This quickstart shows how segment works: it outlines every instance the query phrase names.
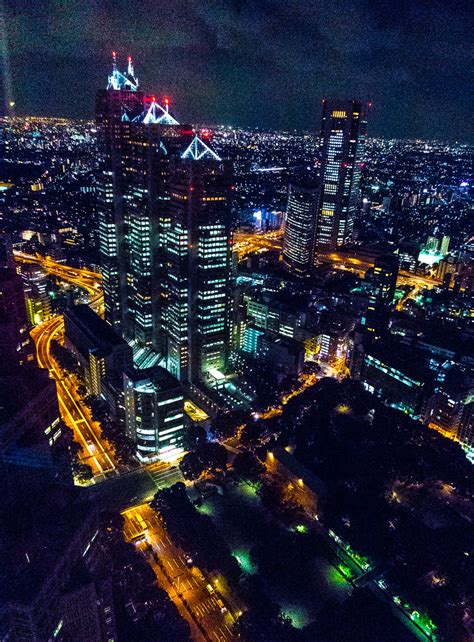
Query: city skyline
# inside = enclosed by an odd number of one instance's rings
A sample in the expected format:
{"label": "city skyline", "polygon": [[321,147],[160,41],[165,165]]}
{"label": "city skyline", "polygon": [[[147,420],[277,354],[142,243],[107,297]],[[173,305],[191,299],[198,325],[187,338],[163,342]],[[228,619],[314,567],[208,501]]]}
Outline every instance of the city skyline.
{"label": "city skyline", "polygon": [[[142,85],[169,95],[182,108],[181,120],[286,130],[294,128],[309,131],[317,129],[321,98],[344,97],[374,101],[372,134],[388,137],[472,141],[474,134],[469,119],[469,93],[462,90],[463,69],[467,68],[471,14],[465,1],[445,6],[430,6],[422,2],[403,2],[395,12],[390,3],[378,4],[376,8],[362,1],[358,7],[340,0],[329,9],[324,2],[294,2],[290,8],[275,0],[268,2],[232,2],[218,9],[205,1],[197,6],[176,2],[163,5],[158,20],[150,2],[127,3],[115,8],[88,3],[68,3],[68,20],[57,14],[57,8],[50,2],[4,2],[2,29],[4,96],[14,102],[17,113],[91,118],[94,108],[88,88],[99,85],[109,52],[115,48],[123,55],[134,53]],[[125,17],[127,7],[133,15],[132,21]],[[45,25],[44,14],[52,19]],[[61,85],[61,93],[52,89]],[[49,34],[53,22],[56,30]]]}
{"label": "city skyline", "polygon": [[[392,37],[414,32],[426,44],[432,11],[426,2],[283,0],[164,0],[161,5],[123,0],[0,1],[0,11],[9,6],[8,30],[19,38],[39,19],[54,59],[64,44],[84,40],[88,65],[77,64],[66,80],[59,62],[52,77],[47,55],[29,67],[28,87],[38,87],[37,98],[67,105],[74,90],[79,111],[95,94],[95,120],[0,116],[0,514],[0,640],[31,642],[465,642],[474,638],[473,584],[474,342],[472,327],[474,296],[474,145],[374,136],[373,99],[356,98],[341,77],[364,78],[369,89],[378,69],[373,50],[422,57],[405,38],[396,51]],[[445,104],[418,85],[402,116],[420,125],[417,110],[422,103],[425,127],[453,131]],[[323,99],[321,119],[306,94],[316,52],[308,38],[319,38],[317,54],[333,65],[332,97]],[[203,124],[223,112],[245,119],[288,119],[293,127],[309,117],[316,122],[309,132]],[[259,90],[252,111],[238,99],[250,86],[232,60],[243,50]],[[155,59],[157,35],[177,36],[169,46],[188,56],[141,65]],[[430,78],[453,71],[439,62],[446,40],[436,38],[437,58],[429,57]],[[272,93],[283,76],[292,73],[288,97]],[[436,14],[445,29],[463,2]],[[127,7],[132,45],[117,33]],[[110,50],[106,66],[99,51],[108,38],[125,46]],[[223,49],[229,59],[224,79],[234,78],[231,89],[220,84]],[[410,77],[416,60],[400,58],[397,64]],[[3,76],[8,93],[14,87],[8,63]],[[0,12],[0,38],[6,39],[5,14]],[[267,64],[264,84],[255,58]],[[391,73],[385,79],[404,101]],[[156,82],[167,66],[169,85]],[[380,112],[388,130],[395,122]],[[214,63],[214,78],[202,72]]]}

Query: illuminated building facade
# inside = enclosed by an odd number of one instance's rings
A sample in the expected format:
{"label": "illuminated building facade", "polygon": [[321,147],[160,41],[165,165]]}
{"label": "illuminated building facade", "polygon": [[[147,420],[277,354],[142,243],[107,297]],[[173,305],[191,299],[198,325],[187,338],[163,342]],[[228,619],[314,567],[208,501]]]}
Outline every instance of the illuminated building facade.
{"label": "illuminated building facade", "polygon": [[144,95],[138,88],[138,81],[133,82],[118,71],[114,54],[112,75],[110,76],[107,89],[98,91],[96,98],[96,119],[98,134],[99,168],[97,176],[97,206],[102,278],[104,294],[105,318],[115,329],[121,331],[125,325],[127,306],[126,249],[124,240],[126,235],[124,215],[124,182],[122,174],[123,159],[127,157],[126,146],[129,136],[128,128],[122,124],[124,119],[129,122],[129,114],[140,113],[144,105]]}
{"label": "illuminated building facade", "polygon": [[388,329],[393,303],[399,268],[399,264],[398,257],[394,255],[385,255],[376,259],[374,263],[373,281],[365,316],[362,318],[361,323],[370,339],[377,339],[383,336]]}
{"label": "illuminated building facade", "polygon": [[283,263],[286,269],[297,276],[307,276],[312,268],[314,260],[314,239],[318,202],[318,189],[291,185],[289,189],[285,228],[283,240]]}
{"label": "illuminated building facade", "polygon": [[427,389],[427,375],[422,363],[418,360],[416,355],[408,351],[403,351],[398,347],[397,354],[392,350],[387,350],[385,346],[375,346],[364,355],[360,377],[360,381],[366,390],[373,394],[385,404],[401,410],[414,418],[418,418],[423,415],[423,405],[428,396]]}
{"label": "illuminated building facade", "polygon": [[45,274],[40,266],[33,264],[21,264],[20,269],[24,289],[28,320],[32,326],[36,325],[50,318],[51,314],[51,303],[47,288],[47,279]]}
{"label": "illuminated building facade", "polygon": [[140,92],[130,64],[126,74],[117,72],[115,61],[107,90],[98,91],[97,120],[102,163],[98,191],[99,230],[106,320],[133,346],[136,364],[144,351],[156,354],[156,360],[141,367],[163,363],[180,382],[207,381],[210,370],[225,370],[230,337],[231,213],[232,176],[229,163],[221,160],[206,140],[198,137],[191,128],[180,126],[169,110],[169,100],[164,98],[164,106]]}
{"label": "illuminated building facade", "polygon": [[122,383],[123,372],[132,367],[132,349],[116,332],[87,305],[75,305],[65,311],[64,316],[65,335],[64,340],[65,346],[77,360],[83,370],[87,388],[89,394],[97,397],[101,395],[107,399],[107,387],[112,385],[118,388]]}
{"label": "illuminated building facade", "polygon": [[365,104],[359,101],[343,100],[324,100],[323,104],[320,142],[321,156],[321,182],[316,233],[316,251],[332,250],[348,242],[352,237],[353,221],[356,210],[360,180],[361,160],[364,151],[367,127],[366,108]]}
{"label": "illuminated building facade", "polygon": [[152,458],[175,458],[183,449],[183,441],[185,432],[184,417],[184,399],[182,389],[178,381],[162,368],[157,366],[141,370],[134,369],[124,375],[124,390],[127,435],[135,442],[137,455],[143,462]]}
{"label": "illuminated building facade", "polygon": [[163,243],[164,286],[162,315],[166,346],[167,369],[181,381],[197,383],[201,380],[206,381],[218,371],[225,371],[230,340],[231,318],[231,226],[230,205],[233,186],[230,165],[219,158],[207,145],[194,138],[181,156],[170,160],[170,220]]}

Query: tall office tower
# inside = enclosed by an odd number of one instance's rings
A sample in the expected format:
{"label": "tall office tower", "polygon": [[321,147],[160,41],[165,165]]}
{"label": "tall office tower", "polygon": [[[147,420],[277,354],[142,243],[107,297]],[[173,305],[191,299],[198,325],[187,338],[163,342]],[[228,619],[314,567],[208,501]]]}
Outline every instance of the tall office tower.
{"label": "tall office tower", "polygon": [[119,74],[115,62],[108,89],[98,92],[97,119],[102,160],[98,205],[106,319],[134,348],[136,364],[144,351],[152,350],[181,382],[206,381],[208,371],[225,369],[230,331],[230,311],[231,235],[230,204],[232,191],[230,167],[191,128],[180,126],[169,110],[169,101],[165,98],[164,105],[138,91],[131,66],[125,74]]}
{"label": "tall office tower", "polygon": [[444,235],[443,236],[441,240],[440,253],[444,256],[448,255],[449,250],[450,240],[450,236]]}
{"label": "tall office tower", "polygon": [[361,324],[365,328],[368,338],[373,339],[377,339],[384,335],[388,328],[392,309],[399,268],[399,261],[398,256],[392,254],[382,256],[376,259],[374,263],[374,268],[373,281],[368,303],[366,314],[362,319]]}
{"label": "tall office tower", "polygon": [[34,361],[35,352],[33,343],[30,337],[21,277],[16,272],[14,268],[0,268],[0,358],[1,366],[6,368],[18,366]]}
{"label": "tall office tower", "polygon": [[435,236],[428,236],[427,239],[426,245],[425,247],[428,252],[437,252],[439,247],[439,239]]}
{"label": "tall office tower", "polygon": [[102,275],[104,294],[105,318],[116,330],[121,330],[126,312],[126,268],[124,208],[124,190],[122,174],[122,166],[126,156],[125,147],[128,137],[122,123],[128,123],[144,109],[144,97],[142,92],[138,90],[138,82],[134,76],[133,67],[130,60],[126,75],[118,71],[114,51],[112,73],[109,77],[107,89],[98,91],[96,98],[96,120],[98,132],[99,170],[97,177],[97,205]]}
{"label": "tall office tower", "polygon": [[367,124],[365,104],[359,101],[343,100],[324,100],[323,104],[320,142],[321,156],[321,182],[315,243],[316,253],[334,249],[346,243],[351,239],[359,189],[361,161],[365,145]]}
{"label": "tall office tower", "polygon": [[151,290],[155,277],[157,242],[160,213],[169,198],[167,191],[167,165],[170,146],[163,141],[181,134],[174,126],[178,124],[169,112],[168,100],[163,108],[154,97],[145,96],[139,89],[130,57],[126,74],[119,72],[114,55],[112,73],[109,77],[107,89],[98,91],[96,102],[96,116],[100,162],[97,205],[99,225],[99,235],[106,320],[129,340],[135,340],[138,345],[154,347],[157,331],[154,327]]}
{"label": "tall office tower", "polygon": [[287,270],[297,276],[307,276],[313,267],[314,253],[314,239],[318,205],[318,192],[316,188],[290,185],[289,189],[283,245],[283,264]]}
{"label": "tall office tower", "polygon": [[202,381],[209,383],[216,373],[225,369],[230,341],[231,311],[230,279],[231,275],[231,198],[233,189],[230,163],[221,160],[208,144],[194,137],[182,154],[170,161],[170,217],[163,244],[164,287],[163,326],[166,342],[167,369],[182,382],[198,383]]}

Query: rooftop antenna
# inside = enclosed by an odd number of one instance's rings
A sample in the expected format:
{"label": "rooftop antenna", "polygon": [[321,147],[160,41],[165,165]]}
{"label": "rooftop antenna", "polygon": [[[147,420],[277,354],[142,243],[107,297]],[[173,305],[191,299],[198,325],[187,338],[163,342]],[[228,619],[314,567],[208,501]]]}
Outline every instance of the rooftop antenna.
{"label": "rooftop antenna", "polygon": [[134,69],[132,59],[132,58],[129,54],[128,59],[128,67],[127,72],[129,76],[134,77]]}
{"label": "rooftop antenna", "polygon": [[113,70],[114,72],[117,71],[117,60],[116,55],[117,57],[116,51],[114,51],[112,52],[113,66]]}

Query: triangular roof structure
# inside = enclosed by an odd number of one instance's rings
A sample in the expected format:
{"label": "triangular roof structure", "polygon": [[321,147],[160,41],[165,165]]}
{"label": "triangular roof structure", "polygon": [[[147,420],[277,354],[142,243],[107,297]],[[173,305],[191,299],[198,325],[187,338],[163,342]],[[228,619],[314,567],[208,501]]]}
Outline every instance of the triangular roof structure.
{"label": "triangular roof structure", "polygon": [[177,125],[180,123],[170,114],[168,110],[164,108],[153,98],[150,107],[134,118],[132,122],[141,122],[145,124],[154,124]]}
{"label": "triangular roof structure", "polygon": [[138,80],[135,76],[132,60],[130,56],[128,58],[128,65],[127,72],[125,73],[120,72],[117,67],[116,53],[115,50],[112,54],[113,63],[112,74],[108,78],[107,90],[121,90],[138,91]]}
{"label": "triangular roof structure", "polygon": [[203,158],[208,157],[218,161],[222,160],[213,150],[196,135],[195,135],[193,139],[185,151],[182,153],[181,158],[186,159],[200,160]]}

